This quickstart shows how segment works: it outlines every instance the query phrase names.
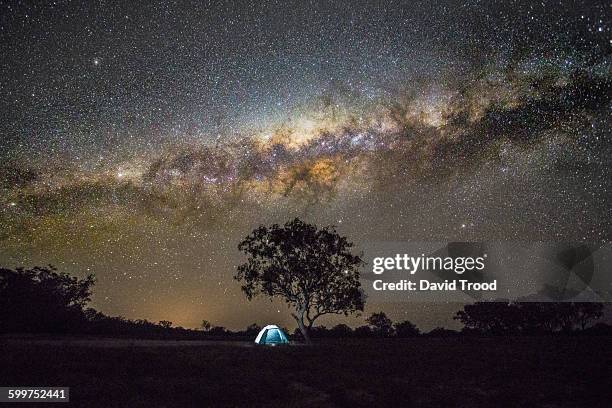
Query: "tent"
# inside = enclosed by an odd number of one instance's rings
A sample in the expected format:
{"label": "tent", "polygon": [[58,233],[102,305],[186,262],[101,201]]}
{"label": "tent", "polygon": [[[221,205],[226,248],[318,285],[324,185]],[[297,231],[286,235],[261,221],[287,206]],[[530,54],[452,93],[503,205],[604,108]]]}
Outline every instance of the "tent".
{"label": "tent", "polygon": [[274,325],[267,325],[260,331],[255,340],[255,344],[269,345],[286,344],[290,343],[285,333],[278,326]]}

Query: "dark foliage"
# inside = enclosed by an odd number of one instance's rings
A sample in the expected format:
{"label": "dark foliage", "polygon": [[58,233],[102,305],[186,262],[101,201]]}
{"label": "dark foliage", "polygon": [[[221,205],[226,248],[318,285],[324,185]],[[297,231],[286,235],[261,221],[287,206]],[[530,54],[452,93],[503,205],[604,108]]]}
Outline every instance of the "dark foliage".
{"label": "dark foliage", "polygon": [[393,326],[395,330],[396,337],[414,337],[420,335],[420,330],[416,326],[416,325],[411,322],[406,320],[406,321],[395,323]]}
{"label": "dark foliage", "polygon": [[377,313],[372,313],[371,316],[366,319],[366,321],[369,325],[372,331],[376,336],[385,337],[389,337],[394,334],[393,322],[389,319],[385,313],[381,311]]}
{"label": "dark foliage", "polygon": [[372,331],[369,326],[365,325],[364,326],[360,326],[355,329],[354,332],[354,336],[357,337],[369,337],[373,335]]}
{"label": "dark foliage", "polygon": [[65,273],[58,273],[53,266],[47,267],[35,267],[31,269],[18,268],[14,270],[4,268],[0,268],[0,332],[49,333],[65,333],[79,330],[85,319],[83,307],[90,301],[90,290],[94,282],[94,277],[90,275],[82,279],[75,278]]}
{"label": "dark foliage", "polygon": [[454,330],[447,329],[442,327],[437,327],[426,333],[426,336],[431,337],[453,337],[459,335],[460,333]]}
{"label": "dark foliage", "polygon": [[472,330],[477,333],[494,335],[515,334],[531,334],[561,332],[570,332],[577,329],[583,330],[593,321],[602,317],[604,305],[600,303],[568,302],[551,302],[543,303],[529,302],[519,303],[497,302],[478,302],[471,305],[465,305],[462,311],[457,312],[454,318],[462,322],[466,328]]}

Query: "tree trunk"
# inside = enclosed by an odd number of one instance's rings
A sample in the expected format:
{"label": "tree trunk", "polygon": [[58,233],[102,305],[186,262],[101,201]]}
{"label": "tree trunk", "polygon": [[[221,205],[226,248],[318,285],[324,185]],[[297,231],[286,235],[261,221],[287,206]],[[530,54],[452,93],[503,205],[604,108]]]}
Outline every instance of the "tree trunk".
{"label": "tree trunk", "polygon": [[296,321],[306,343],[308,344],[312,344],[309,334],[309,327],[307,327],[304,323],[304,318],[305,310],[301,310],[298,312],[299,316],[292,313],[292,315]]}
{"label": "tree trunk", "polygon": [[312,344],[309,334],[308,328],[306,327],[301,319],[298,319],[298,326],[307,344]]}

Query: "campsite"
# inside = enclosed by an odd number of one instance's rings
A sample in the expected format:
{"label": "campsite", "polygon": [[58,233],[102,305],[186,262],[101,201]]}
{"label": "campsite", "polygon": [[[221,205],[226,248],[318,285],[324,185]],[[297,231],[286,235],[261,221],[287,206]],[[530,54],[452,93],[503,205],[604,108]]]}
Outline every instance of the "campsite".
{"label": "campsite", "polygon": [[364,407],[415,406],[423,407],[460,406],[478,407],[491,406],[604,407],[608,404],[609,378],[605,375],[612,357],[607,336],[574,336],[525,337],[443,337],[336,339],[315,340],[314,345],[258,346],[252,341],[189,341],[86,338],[6,339],[0,340],[0,376],[6,384],[29,384],[70,387],[70,406],[87,407],[233,407],[248,401],[251,407]]}

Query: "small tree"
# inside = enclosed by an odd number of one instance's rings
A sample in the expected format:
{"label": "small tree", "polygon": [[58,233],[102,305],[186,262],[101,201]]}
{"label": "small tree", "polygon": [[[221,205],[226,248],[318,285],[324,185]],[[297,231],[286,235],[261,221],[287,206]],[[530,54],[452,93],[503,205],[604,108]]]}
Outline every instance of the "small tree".
{"label": "small tree", "polygon": [[591,321],[601,318],[603,315],[603,309],[604,307],[602,303],[598,303],[578,302],[579,303],[574,303],[575,317],[576,322],[583,331],[586,327]]}
{"label": "small tree", "polygon": [[372,331],[368,325],[363,326],[356,327],[352,334],[356,337],[369,337],[372,335]]}
{"label": "small tree", "polygon": [[166,320],[162,320],[157,324],[162,327],[166,329],[168,329],[172,327],[173,323],[170,321]]}
{"label": "small tree", "polygon": [[365,320],[371,327],[373,332],[378,335],[384,337],[390,336],[393,332],[393,324],[391,320],[387,317],[385,313],[381,311],[382,312],[376,313],[372,313],[372,315]]}
{"label": "small tree", "polygon": [[358,268],[364,263],[360,257],[351,253],[352,244],[330,227],[319,229],[296,218],[282,226],[275,224],[270,227],[262,226],[256,229],[238,245],[238,249],[248,256],[247,262],[238,266],[235,278],[243,283],[242,289],[249,300],[260,294],[283,299],[294,311],[292,315],[306,341],[310,342],[309,331],[318,317],[328,314],[349,314],[363,309],[364,297],[360,285]]}
{"label": "small tree", "polygon": [[207,332],[211,330],[212,325],[209,321],[205,320],[203,320],[201,324],[201,327],[203,331]]}
{"label": "small tree", "polygon": [[407,320],[402,322],[396,323],[392,326],[394,326],[397,337],[412,337],[419,336],[420,332],[416,325],[411,322]]}
{"label": "small tree", "polygon": [[331,328],[330,333],[333,337],[348,337],[352,335],[353,331],[350,327],[345,324],[339,324]]}
{"label": "small tree", "polygon": [[211,335],[224,336],[228,334],[228,332],[226,328],[222,326],[212,326],[208,332]]}
{"label": "small tree", "polygon": [[246,327],[245,334],[245,335],[250,336],[254,336],[258,334],[261,330],[263,328],[256,323],[254,323]]}

